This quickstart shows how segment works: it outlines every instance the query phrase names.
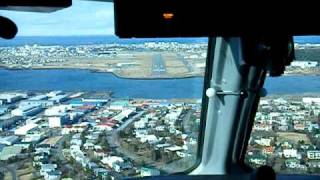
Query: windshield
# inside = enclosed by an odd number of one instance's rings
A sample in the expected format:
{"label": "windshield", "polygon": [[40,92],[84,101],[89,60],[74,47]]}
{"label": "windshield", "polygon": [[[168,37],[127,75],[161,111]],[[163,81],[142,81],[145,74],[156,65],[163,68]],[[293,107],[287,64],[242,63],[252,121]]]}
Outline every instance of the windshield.
{"label": "windshield", "polygon": [[114,35],[113,8],[111,3],[75,1],[71,8],[47,14],[11,11],[0,11],[1,15],[8,17],[17,23],[19,30],[17,37],[12,40],[0,40],[0,158],[1,176],[5,179],[69,178],[78,179],[115,178],[148,176],[187,171],[194,166],[198,158],[197,153],[201,118],[202,94],[206,64],[207,38],[119,39]]}
{"label": "windshield", "polygon": [[319,49],[320,38],[316,36],[311,36],[307,37],[295,37],[295,51],[296,59],[287,67],[284,75],[280,77],[267,77],[264,87],[269,94],[265,97],[261,98],[256,115],[244,162],[254,168],[264,165],[272,166],[277,173],[282,174],[320,174],[320,146],[319,142],[320,132],[319,125],[320,121],[320,92],[319,63],[320,47]]}

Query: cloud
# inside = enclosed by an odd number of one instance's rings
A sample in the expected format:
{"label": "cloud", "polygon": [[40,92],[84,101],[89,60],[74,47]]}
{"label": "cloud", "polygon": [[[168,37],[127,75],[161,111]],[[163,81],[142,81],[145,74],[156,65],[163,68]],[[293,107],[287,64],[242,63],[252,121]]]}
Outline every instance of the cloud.
{"label": "cloud", "polygon": [[114,35],[113,4],[111,3],[100,2],[84,1],[74,1],[72,7],[51,13],[34,13],[30,12],[10,11],[0,11],[1,15],[8,17],[15,21],[19,29],[18,35],[23,36],[55,36],[78,35]]}

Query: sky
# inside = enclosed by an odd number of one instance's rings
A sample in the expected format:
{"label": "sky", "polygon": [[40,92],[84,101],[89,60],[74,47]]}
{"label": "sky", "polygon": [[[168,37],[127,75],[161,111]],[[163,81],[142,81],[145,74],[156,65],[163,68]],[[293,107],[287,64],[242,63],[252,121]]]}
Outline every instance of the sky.
{"label": "sky", "polygon": [[69,8],[63,9],[55,12],[49,13],[19,12],[21,11],[8,11],[0,10],[0,15],[7,17],[14,21],[18,27],[18,32],[17,36],[68,36],[91,35],[114,35],[113,3],[85,1],[79,0],[73,0],[73,5]]}

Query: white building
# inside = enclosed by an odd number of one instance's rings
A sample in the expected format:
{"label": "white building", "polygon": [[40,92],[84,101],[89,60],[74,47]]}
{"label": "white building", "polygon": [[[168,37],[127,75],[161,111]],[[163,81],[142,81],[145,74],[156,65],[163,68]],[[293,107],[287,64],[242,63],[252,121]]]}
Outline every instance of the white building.
{"label": "white building", "polygon": [[49,100],[54,102],[55,103],[60,103],[66,101],[68,99],[68,95],[59,95],[55,96],[49,99]]}
{"label": "white building", "polygon": [[52,128],[60,127],[66,123],[69,119],[69,118],[68,114],[63,114],[65,115],[58,116],[54,116],[48,117],[49,127]]}
{"label": "white building", "polygon": [[25,125],[21,127],[20,127],[14,131],[14,134],[17,135],[25,135],[30,131],[34,129],[39,125],[36,124],[30,123]]}
{"label": "white building", "polygon": [[43,164],[41,167],[40,171],[40,175],[43,176],[44,176],[49,172],[54,171],[57,167],[57,165],[55,164]]}
{"label": "white building", "polygon": [[319,160],[320,158],[320,151],[318,150],[314,150],[312,151],[307,151],[307,155],[308,159],[315,160]]}
{"label": "white building", "polygon": [[20,102],[19,106],[24,106],[28,105],[39,106],[46,107],[54,105],[54,101],[46,100],[24,100]]}
{"label": "white building", "polygon": [[260,138],[262,139],[258,139],[254,140],[256,143],[262,146],[270,146],[271,144],[271,139],[267,138]]}
{"label": "white building", "polygon": [[8,146],[10,146],[19,141],[19,137],[17,136],[6,136],[4,137],[0,137],[0,144],[4,144]]}
{"label": "white building", "polygon": [[15,93],[3,93],[1,94],[0,95],[0,100],[1,100],[7,103],[12,103],[17,101],[23,98],[27,97],[27,94]]}
{"label": "white building", "polygon": [[72,109],[73,108],[69,105],[57,105],[59,106],[54,106],[50,108],[45,110],[44,115],[47,116],[57,116],[65,114],[67,111]]}
{"label": "white building", "polygon": [[24,106],[20,106],[16,109],[12,110],[11,113],[14,116],[28,116],[33,115],[38,113],[43,109],[40,106],[28,105]]}
{"label": "white building", "polygon": [[107,156],[109,157],[104,157],[101,161],[102,163],[107,165],[111,168],[115,170],[116,172],[120,172],[121,168],[121,164],[125,162],[124,161],[122,157],[114,156]]}
{"label": "white building", "polygon": [[32,101],[36,101],[45,100],[48,98],[46,95],[37,95],[35,96],[34,96],[28,99],[28,100]]}
{"label": "white building", "polygon": [[60,180],[61,178],[61,173],[62,175],[61,171],[57,170],[55,170],[53,171],[48,172],[44,175],[44,179],[47,180]]}
{"label": "white building", "polygon": [[144,135],[146,136],[141,136],[140,138],[140,142],[145,143],[143,142],[147,142],[151,144],[157,142],[158,142],[158,138],[154,135]]}
{"label": "white building", "polygon": [[129,101],[124,100],[122,101],[116,101],[111,103],[109,107],[110,110],[122,110],[128,107],[129,105]]}
{"label": "white building", "polygon": [[291,66],[295,67],[308,68],[315,67],[319,64],[318,63],[317,61],[293,61],[291,64]]}
{"label": "white building", "polygon": [[283,156],[286,158],[296,158],[298,156],[297,151],[296,149],[284,149],[283,152]]}
{"label": "white building", "polygon": [[308,104],[317,103],[315,104],[320,104],[320,98],[307,97],[303,97],[305,98],[302,98],[302,102]]}
{"label": "white building", "polygon": [[123,119],[124,121],[124,119],[129,117],[135,110],[133,109],[127,109],[125,110],[124,110],[120,113],[112,118],[113,119],[119,122],[122,122]]}
{"label": "white building", "polygon": [[141,177],[148,176],[156,176],[160,175],[160,171],[157,169],[152,168],[148,168],[142,167],[140,171],[140,173]]}
{"label": "white building", "polygon": [[52,91],[48,93],[47,94],[48,97],[53,97],[64,94],[62,91],[58,90],[59,91]]}

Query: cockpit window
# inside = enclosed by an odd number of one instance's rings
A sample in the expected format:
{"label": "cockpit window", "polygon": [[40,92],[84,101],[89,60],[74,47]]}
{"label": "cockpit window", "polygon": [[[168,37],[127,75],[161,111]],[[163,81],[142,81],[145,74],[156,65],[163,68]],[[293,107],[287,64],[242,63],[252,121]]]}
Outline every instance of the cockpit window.
{"label": "cockpit window", "polygon": [[286,70],[284,76],[273,78],[267,77],[264,88],[269,92],[267,96],[261,99],[256,116],[245,158],[245,162],[254,168],[263,165],[268,165],[273,167],[275,171],[281,174],[320,174],[320,143],[319,139],[320,135],[319,121],[320,115],[320,77],[319,79],[320,69],[319,62],[320,49],[319,45],[320,41],[320,37],[295,37],[295,47],[296,59]]}
{"label": "cockpit window", "polygon": [[18,36],[12,40],[0,40],[0,150],[1,176],[5,179],[69,178],[82,179],[113,178],[151,176],[185,171],[194,166],[197,161],[197,156],[204,75],[206,64],[207,38],[119,39],[113,35],[113,8],[111,3],[75,1],[71,8],[47,14],[43,14],[28,12],[0,11],[1,15],[11,18],[19,28]]}

